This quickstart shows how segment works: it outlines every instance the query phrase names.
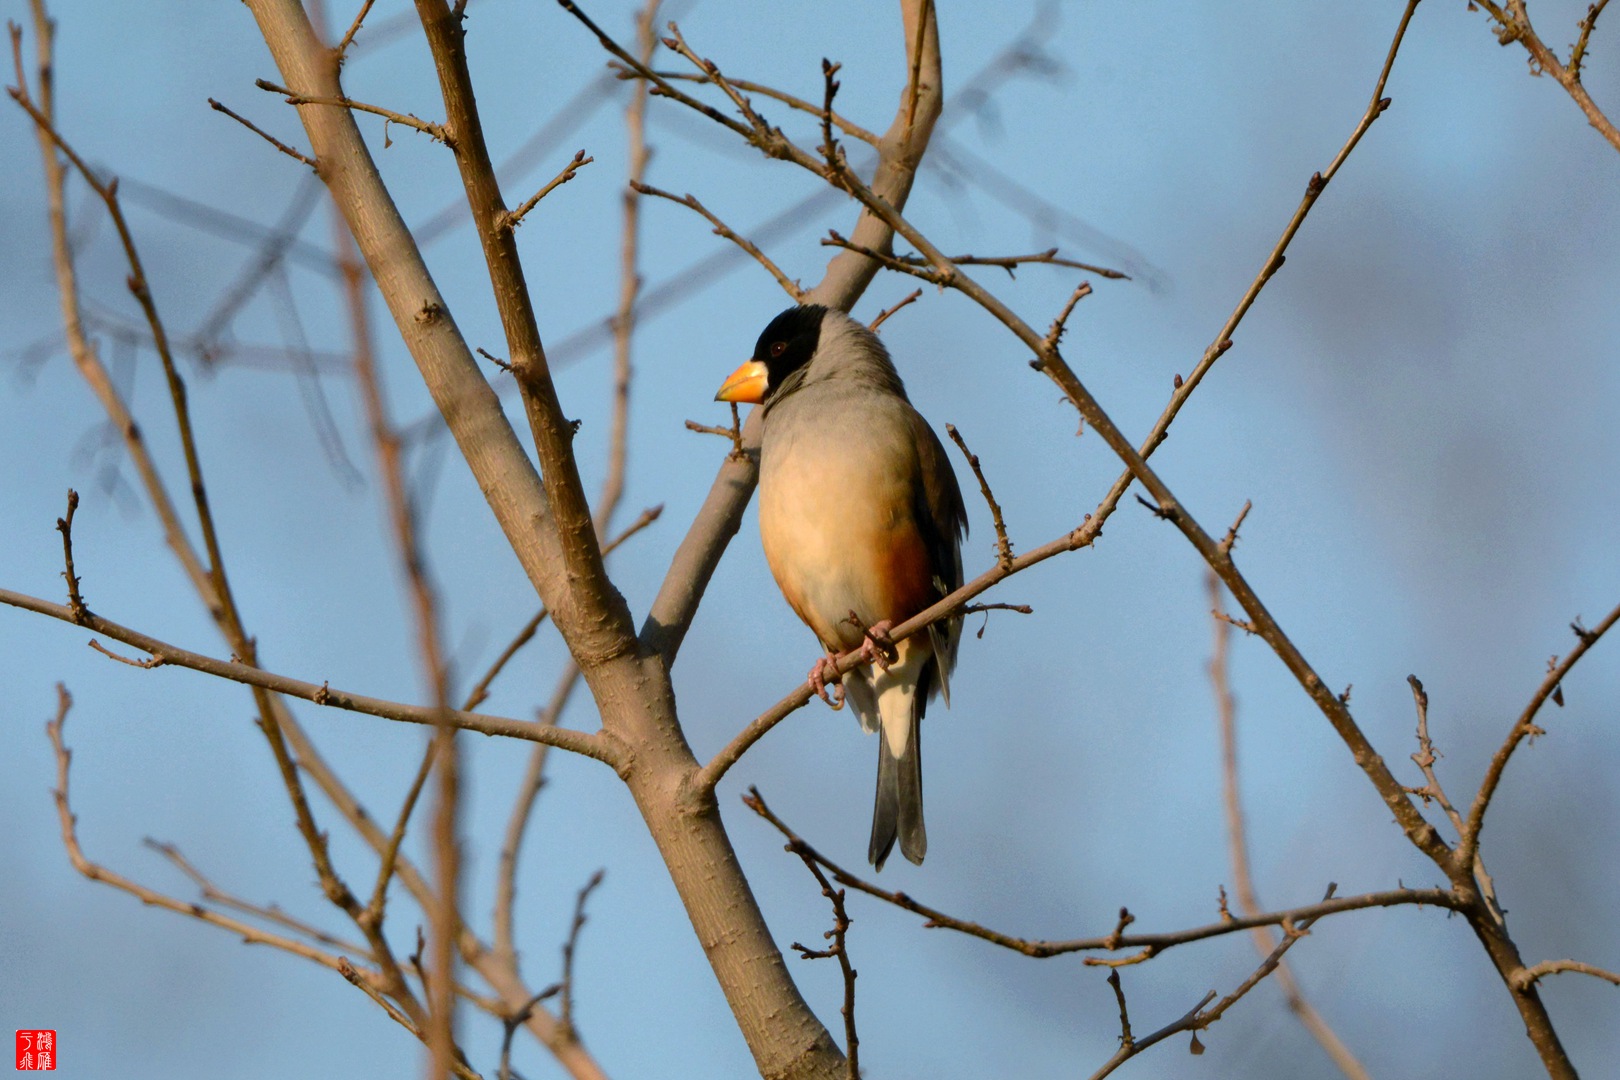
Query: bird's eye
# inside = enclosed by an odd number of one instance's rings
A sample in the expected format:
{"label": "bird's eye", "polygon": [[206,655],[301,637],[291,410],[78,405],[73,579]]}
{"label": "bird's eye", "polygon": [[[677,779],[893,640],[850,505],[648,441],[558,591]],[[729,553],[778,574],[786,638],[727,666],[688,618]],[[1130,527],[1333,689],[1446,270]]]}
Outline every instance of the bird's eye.
{"label": "bird's eye", "polygon": [[779,341],[772,344],[770,348],[770,355],[774,358],[782,356],[787,349],[787,343]]}

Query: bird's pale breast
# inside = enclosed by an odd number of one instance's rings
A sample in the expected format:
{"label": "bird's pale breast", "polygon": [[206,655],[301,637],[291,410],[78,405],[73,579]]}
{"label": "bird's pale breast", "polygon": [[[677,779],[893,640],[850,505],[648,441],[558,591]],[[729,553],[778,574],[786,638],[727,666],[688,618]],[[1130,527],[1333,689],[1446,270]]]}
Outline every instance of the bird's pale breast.
{"label": "bird's pale breast", "polygon": [[846,620],[852,609],[866,624],[907,618],[932,601],[932,575],[927,551],[914,521],[917,457],[908,437],[890,428],[886,411],[853,410],[824,418],[824,422],[794,424],[792,441],[767,439],[760,486],[760,529],[767,562],[789,603],[826,646],[847,649],[861,644],[862,632]]}

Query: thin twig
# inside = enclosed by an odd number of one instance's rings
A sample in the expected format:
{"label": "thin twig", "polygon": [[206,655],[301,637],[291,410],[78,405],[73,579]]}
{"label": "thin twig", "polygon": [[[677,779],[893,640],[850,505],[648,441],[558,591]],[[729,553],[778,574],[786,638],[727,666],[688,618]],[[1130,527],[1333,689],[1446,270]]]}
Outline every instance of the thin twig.
{"label": "thin twig", "polygon": [[364,0],[352,23],[342,38],[333,50],[340,65],[346,58],[346,53],[376,0]]}
{"label": "thin twig", "polygon": [[555,983],[530,997],[522,1006],[508,1015],[502,1016],[503,1030],[502,1048],[497,1073],[498,1080],[513,1080],[516,1074],[512,1071],[510,1063],[511,1047],[516,1030],[527,1022],[533,1014],[536,1007],[561,991],[562,983]]}
{"label": "thin twig", "polygon": [[411,114],[402,113],[379,106],[357,101],[346,96],[336,97],[325,97],[302,95],[265,79],[255,79],[255,85],[260,89],[283,96],[287,104],[333,106],[380,116],[391,123],[396,123],[428,135],[436,141],[449,144],[451,139],[445,125],[423,120]]}
{"label": "thin twig", "polygon": [[919,20],[920,27],[914,41],[910,60],[906,96],[906,135],[908,139],[915,124],[918,104],[921,98],[923,57],[928,27],[934,26],[934,21],[928,18],[928,9],[932,4],[932,0],[923,0],[924,5],[922,16]]}
{"label": "thin twig", "polygon": [[[545,782],[545,769],[549,756],[547,746],[543,742],[533,748],[507,823],[498,860],[493,918],[495,956],[516,974],[516,955],[514,925],[517,867],[524,839],[531,820],[536,799]],[[550,699],[539,721],[545,727],[556,728],[579,680],[580,672],[578,665],[571,660],[565,662]]]}
{"label": "thin twig", "polygon": [[152,656],[142,660],[138,660],[122,656],[109,650],[98,641],[93,639],[87,643],[90,648],[115,661],[139,668],[150,670],[164,665],[165,661],[162,657]]}
{"label": "thin twig", "polygon": [[388,889],[397,868],[399,851],[415,807],[433,767],[439,746],[438,740],[430,739],[417,770],[403,800],[386,845],[380,855],[378,871],[371,896],[366,906],[364,917],[374,925],[380,926],[384,920]]}
{"label": "thin twig", "polygon": [[1497,24],[1497,39],[1502,46],[1518,41],[1529,54],[1533,74],[1549,74],[1563,87],[1590,123],[1615,150],[1620,150],[1620,129],[1593,100],[1581,79],[1580,61],[1584,61],[1586,41],[1604,4],[1600,3],[1589,7],[1587,16],[1582,20],[1576,48],[1571,50],[1571,65],[1565,65],[1538,35],[1530,21],[1524,0],[1508,0],[1505,7],[1490,0],[1479,0],[1478,6],[1483,7]]}
{"label": "thin twig", "polygon": [[559,1020],[565,1031],[578,1033],[573,1018],[574,965],[579,938],[587,920],[585,909],[589,896],[604,881],[605,871],[598,868],[578,892],[568,935],[562,949],[562,971],[559,1015]]}
{"label": "thin twig", "polygon": [[821,64],[824,85],[823,104],[820,113],[822,140],[819,149],[826,163],[828,176],[836,178],[847,170],[847,159],[833,132],[833,102],[841,85],[835,76],[842,66],[823,57]]}
{"label": "thin twig", "polygon": [[976,603],[964,605],[960,610],[962,615],[997,610],[1005,610],[1027,615],[1032,614],[1034,609],[1031,605],[1014,603]]}
{"label": "thin twig", "polygon": [[1063,307],[1050,326],[1044,340],[1046,347],[1050,350],[1057,349],[1066,330],[1068,320],[1079,301],[1092,293],[1092,288],[1089,282],[1082,281],[1071,294]]}
{"label": "thin twig", "polygon": [[997,564],[1004,569],[1010,568],[1013,562],[1013,555],[1000,505],[995,498],[984,474],[978,457],[970,451],[955,425],[947,423],[946,428],[948,434],[964,455],[980,485],[981,492],[990,510],[996,535]]}
{"label": "thin twig", "polygon": [[[809,101],[765,84],[728,76],[733,86],[748,93],[777,100],[796,110],[818,117],[825,115],[824,105],[819,106]],[[879,146],[879,136],[833,111],[830,120],[845,134],[875,147]],[[704,73],[678,72],[658,70],[655,74],[661,79],[712,85],[714,80]],[[621,78],[644,78],[638,71],[615,65]]]}
{"label": "thin twig", "polygon": [[[428,1043],[427,1038],[419,1025],[406,1016],[358,970],[344,958],[339,958],[343,961],[339,971],[353,985],[360,989],[386,1012],[388,1016],[402,1026],[421,1042]],[[463,1053],[457,1047],[453,1060],[449,1063],[448,1071],[460,1080],[482,1080],[479,1074],[470,1068]]]}
{"label": "thin twig", "polygon": [[843,236],[836,230],[829,230],[828,236],[820,241],[823,246],[837,247],[865,257],[888,269],[913,276],[944,288],[952,286],[956,275],[951,269],[944,269],[922,262],[908,262],[899,257],[853,241]]}
{"label": "thin twig", "polygon": [[68,586],[68,606],[75,622],[82,626],[89,612],[80,591],[81,579],[76,575],[72,544],[72,523],[79,504],[78,492],[70,488],[67,495],[67,507],[65,516],[57,519],[56,527],[62,537],[65,567],[63,574]]}
{"label": "thin twig", "polygon": [[1585,654],[1620,618],[1620,606],[1616,606],[1598,625],[1583,633],[1577,633],[1577,644],[1563,660],[1551,668],[1493,756],[1471,805],[1454,857],[1459,867],[1472,867],[1485,815],[1509,760],[1525,737],[1542,733],[1533,721],[1546,701],[1560,690],[1563,680]]}
{"label": "thin twig", "polygon": [[685,429],[696,433],[709,434],[726,438],[732,443],[732,449],[728,456],[729,460],[745,460],[745,453],[739,412],[736,403],[731,403],[732,426],[705,425],[691,420],[684,421]]}
{"label": "thin twig", "polygon": [[683,197],[633,180],[630,187],[640,194],[659,197],[687,207],[695,211],[709,221],[713,227],[713,233],[731,241],[757,261],[796,302],[803,302],[806,293],[796,280],[789,278],[776,263],[763,253],[754,242],[734,231],[705,207],[690,193]]}
{"label": "thin twig", "polygon": [[1587,963],[1571,960],[1545,961],[1523,969],[1515,975],[1515,982],[1522,986],[1526,987],[1549,975],[1568,972],[1589,975],[1620,986],[1620,974],[1603,969]]}
{"label": "thin twig", "polygon": [[1113,1072],[1127,1060],[1172,1035],[1192,1029],[1201,1011],[1216,995],[1215,991],[1210,991],[1191,1009],[1177,1020],[1139,1039],[1133,1038],[1130,1031],[1124,996],[1117,971],[1110,973],[1109,981],[1114,990],[1119,1005],[1122,1029],[1120,1048],[1091,1076],[1090,1080],[1101,1080]]}
{"label": "thin twig", "polygon": [[[1122,1024],[1121,1046],[1099,1070],[1093,1074],[1092,1080],[1098,1080],[1111,1074],[1123,1063],[1169,1035],[1184,1031],[1193,1032],[1191,1050],[1195,1055],[1204,1052],[1196,1033],[1206,1029],[1221,1018],[1225,1013],[1279,966],[1285,953],[1299,940],[1306,936],[1314,917],[1283,922],[1284,936],[1267,954],[1255,971],[1234,990],[1206,1009],[1216,994],[1211,990],[1193,1009],[1171,1024],[1140,1040],[1130,1039],[1128,1027]],[[1123,1021],[1123,992],[1116,982],[1114,988],[1121,1005]],[[1334,890],[1331,885],[1327,891],[1329,900]]]}
{"label": "thin twig", "polygon": [[340,938],[318,927],[291,916],[275,904],[261,905],[244,900],[220,888],[189,861],[175,844],[147,837],[143,839],[143,844],[166,858],[196,885],[204,899],[278,925],[311,940],[349,954],[370,957],[366,946]]}
{"label": "thin twig", "polygon": [[531,209],[552,191],[573,179],[579,169],[593,162],[595,157],[587,157],[583,149],[577,152],[567,165],[551,180],[544,185],[533,195],[513,210],[507,211],[497,226],[503,228],[516,228]]}
{"label": "thin twig", "polygon": [[[435,600],[415,534],[415,511],[405,480],[400,440],[387,412],[379,364],[375,362],[365,271],[354,240],[336,213],[332,224],[350,327],[353,368],[358,386],[397,552],[415,605],[419,646],[429,678],[429,692],[438,708],[445,706],[445,677],[435,631]],[[430,739],[381,853],[374,885],[358,921],[370,933],[381,934],[385,916],[388,890],[398,864],[399,851],[417,802],[435,763],[441,759],[443,740],[437,736]],[[433,918],[440,904],[437,897],[424,905]]]}
{"label": "thin twig", "polygon": [[[211,97],[207,99],[211,108],[233,119],[268,142],[279,151],[297,160],[312,169],[318,169],[317,162],[313,159],[271,135],[244,117]],[[368,0],[368,5],[372,0]]]}
{"label": "thin twig", "polygon": [[1589,5],[1588,14],[1578,23],[1578,37],[1573,46],[1567,67],[1572,80],[1579,82],[1581,75],[1581,67],[1586,53],[1589,40],[1598,19],[1609,0],[1599,0]]}
{"label": "thin twig", "polygon": [[1416,736],[1420,749],[1410,757],[1419,768],[1426,781],[1424,788],[1409,789],[1411,794],[1419,796],[1425,803],[1435,799],[1460,836],[1466,825],[1444,790],[1433,767],[1441,755],[1435,749],[1429,732],[1428,717],[1429,698],[1420,680],[1414,675],[1408,675],[1407,680],[1413,695],[1417,720]]}
{"label": "thin twig", "polygon": [[[934,259],[916,255],[893,255],[859,244],[830,229],[829,235],[821,241],[822,245],[849,250],[880,262],[889,269],[921,278],[944,288],[955,285],[953,267],[964,265],[984,265],[1003,268],[1013,277],[1018,266],[1031,264],[1052,265],[1085,270],[1110,279],[1128,279],[1128,275],[1113,269],[1057,257],[1057,248],[1026,256],[982,257],[967,255],[950,257],[940,256],[947,264],[943,269]],[[1082,282],[1071,296],[1055,324],[1060,337],[1062,324],[1079,300],[1092,292],[1090,284]]]}
{"label": "thin twig", "polygon": [[375,986],[372,978],[352,964],[347,957],[340,957],[339,971],[347,981],[363,992],[391,1018],[418,1039],[422,1039],[422,1032],[418,1025],[405,1015]]}
{"label": "thin twig", "polygon": [[846,1068],[848,1080],[860,1080],[858,1049],[859,1041],[855,1017],[855,995],[857,972],[853,967],[847,952],[847,934],[852,921],[847,912],[844,889],[834,889],[813,856],[790,843],[788,849],[799,855],[807,868],[816,880],[824,897],[828,898],[833,908],[833,928],[822,935],[833,942],[827,949],[811,949],[797,942],[791,944],[803,959],[823,959],[836,957],[839,962],[844,989],[844,999],[840,1010],[844,1020],[846,1040]]}
{"label": "thin twig", "polygon": [[[1059,248],[1054,247],[1027,255],[1003,256],[977,256],[969,254],[949,257],[949,261],[956,265],[981,265],[1001,268],[1007,271],[1009,277],[1015,277],[1017,268],[1027,265],[1049,265],[1083,270],[1112,280],[1130,280],[1129,275],[1115,269],[1065,258],[1058,255]],[[913,266],[928,266],[930,261],[919,255],[896,255],[897,262]],[[1090,287],[1086,286],[1082,296],[1090,292]],[[1070,308],[1074,305],[1071,299]]]}
{"label": "thin twig", "polygon": [[[72,752],[63,741],[63,728],[73,700],[63,685],[58,683],[58,713],[45,727],[56,758],[56,785],[53,793],[64,847],[75,870],[89,880],[103,883],[134,896],[145,904],[165,909],[225,929],[248,944],[266,945],[315,962],[334,971],[340,971],[343,958],[298,940],[264,930],[254,925],[191,902],[170,897],[133,881],[90,860],[83,852],[76,831],[77,818],[70,805],[69,772]],[[377,979],[376,972],[367,972],[368,978]]]}
{"label": "thin twig", "polygon": [[1121,1032],[1120,1041],[1122,1046],[1131,1046],[1135,1042],[1128,1016],[1128,1009],[1118,970],[1110,972],[1106,980],[1114,991],[1119,1011]]}
{"label": "thin twig", "polygon": [[[607,466],[593,517],[598,537],[605,537],[624,490],[629,450],[630,394],[633,374],[632,353],[642,281],[640,269],[641,193],[636,189],[645,177],[650,155],[646,137],[647,84],[639,81],[632,90],[625,114],[627,149],[626,187],[621,193],[622,220],[620,234],[620,284],[617,310],[611,320],[614,347],[613,364],[613,402],[608,445]],[[637,52],[643,65],[649,63],[658,43],[655,27],[660,0],[648,0],[636,17]]]}
{"label": "thin twig", "polygon": [[[573,0],[557,0],[560,6],[584,25],[607,51],[640,77],[650,79],[658,88],[657,93],[682,103],[748,139],[752,134],[749,127],[725,115],[718,110],[682,92],[673,86],[671,81],[639,62],[585,14]],[[711,77],[703,81],[714,81]]]}
{"label": "thin twig", "polygon": [[[712,60],[698,56],[686,42],[676,23],[672,21],[667,24],[671,37],[662,39],[665,46],[685,58],[728,97],[750,126],[750,141],[768,153],[772,153],[775,144],[787,141],[754,107],[748,97],[737,89]],[[641,64],[641,71],[649,70],[646,64]]]}
{"label": "thin twig", "polygon": [[1247,500],[1229,528],[1225,536],[1220,543],[1219,550],[1229,556],[1239,538],[1241,526],[1252,509],[1252,500]]}
{"label": "thin twig", "polygon": [[905,307],[913,303],[923,295],[923,289],[916,289],[894,305],[881,311],[868,325],[868,329],[875,332],[891,317]]}

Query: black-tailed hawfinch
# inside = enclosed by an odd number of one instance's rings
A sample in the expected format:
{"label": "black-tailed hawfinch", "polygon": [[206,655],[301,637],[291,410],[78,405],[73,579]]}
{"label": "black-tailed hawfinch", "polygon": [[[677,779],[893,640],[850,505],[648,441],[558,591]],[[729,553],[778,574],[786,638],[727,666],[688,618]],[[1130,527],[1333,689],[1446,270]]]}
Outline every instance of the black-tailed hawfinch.
{"label": "black-tailed hawfinch", "polygon": [[962,585],[960,542],[968,529],[962,496],[940,440],[910,403],[891,359],[876,335],[841,311],[805,304],[778,314],[759,337],[752,357],[726,380],[716,399],[762,404],[764,428],[759,485],[759,525],[766,559],[787,601],[829,654],[812,669],[808,680],[819,694],[832,676],[833,655],[860,648],[871,662],[843,676],[844,693],[866,732],[880,732],[879,760],[869,859],[880,870],[898,838],[904,857],[920,865],[927,850],[922,798],[920,727],[928,700],[937,692],[949,703],[948,677],[956,658],[961,620],[950,620],[893,644],[887,631]]}

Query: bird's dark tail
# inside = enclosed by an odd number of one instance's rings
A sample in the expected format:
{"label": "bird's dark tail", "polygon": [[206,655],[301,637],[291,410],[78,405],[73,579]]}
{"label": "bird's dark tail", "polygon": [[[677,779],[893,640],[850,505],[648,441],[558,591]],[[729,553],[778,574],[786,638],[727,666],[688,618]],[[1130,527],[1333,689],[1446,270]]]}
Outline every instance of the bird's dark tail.
{"label": "bird's dark tail", "polygon": [[893,753],[886,732],[879,732],[879,762],[872,828],[869,846],[869,860],[880,872],[898,837],[902,853],[910,862],[921,865],[928,847],[923,813],[919,710],[914,708],[910,721],[910,730],[903,749],[898,756]]}

